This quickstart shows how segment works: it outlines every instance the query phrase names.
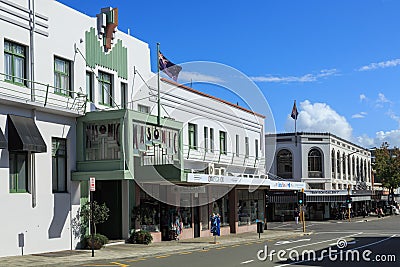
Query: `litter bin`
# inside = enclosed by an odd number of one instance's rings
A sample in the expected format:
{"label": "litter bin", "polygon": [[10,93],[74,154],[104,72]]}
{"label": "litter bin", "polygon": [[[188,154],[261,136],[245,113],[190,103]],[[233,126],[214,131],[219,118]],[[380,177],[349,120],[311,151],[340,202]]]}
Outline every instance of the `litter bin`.
{"label": "litter bin", "polygon": [[257,233],[263,233],[264,232],[263,223],[262,221],[258,221],[257,224]]}
{"label": "litter bin", "polygon": [[284,214],[281,214],[281,222],[284,222],[285,216]]}

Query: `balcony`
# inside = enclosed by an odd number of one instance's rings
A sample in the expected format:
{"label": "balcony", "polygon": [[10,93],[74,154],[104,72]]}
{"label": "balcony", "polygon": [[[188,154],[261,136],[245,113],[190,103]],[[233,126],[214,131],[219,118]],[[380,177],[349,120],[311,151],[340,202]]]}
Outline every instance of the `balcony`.
{"label": "balcony", "polygon": [[87,97],[85,93],[81,92],[76,92],[68,90],[61,90],[50,85],[39,82],[26,79],[19,79],[24,82],[21,84],[16,84],[8,81],[12,76],[0,73],[0,101],[4,101],[8,104],[12,103],[15,105],[31,106],[35,109],[49,111],[50,108],[56,113],[68,113],[74,115],[84,115],[86,108],[86,103]]}

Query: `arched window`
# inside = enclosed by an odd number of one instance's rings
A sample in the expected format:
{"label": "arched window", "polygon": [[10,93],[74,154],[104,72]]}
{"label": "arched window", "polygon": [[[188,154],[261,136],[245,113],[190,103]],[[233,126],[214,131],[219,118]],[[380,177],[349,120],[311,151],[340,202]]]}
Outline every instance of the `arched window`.
{"label": "arched window", "polygon": [[336,158],[337,162],[337,172],[339,176],[341,172],[341,166],[340,155],[340,151],[337,151],[337,160]]}
{"label": "arched window", "polygon": [[335,177],[335,153],[334,149],[332,149],[331,158],[332,176]]}
{"label": "arched window", "polygon": [[319,178],[323,177],[322,174],[322,155],[320,151],[316,149],[311,149],[308,155],[308,167],[309,177],[312,178]]}
{"label": "arched window", "polygon": [[348,163],[347,169],[348,171],[348,177],[349,175],[348,179],[350,179],[351,173],[351,167],[352,169],[351,162],[351,157],[348,155],[347,159]]}
{"label": "arched window", "polygon": [[357,164],[356,168],[357,172],[356,177],[357,179],[355,180],[359,180],[360,178],[360,161],[358,157],[357,158],[357,163],[355,164]]}
{"label": "arched window", "polygon": [[354,180],[355,172],[356,165],[355,162],[355,158],[353,155],[352,160],[352,172],[353,178]]}
{"label": "arched window", "polygon": [[278,151],[277,158],[277,176],[284,178],[293,178],[293,174],[292,171],[293,167],[292,154],[289,150],[285,149]]}

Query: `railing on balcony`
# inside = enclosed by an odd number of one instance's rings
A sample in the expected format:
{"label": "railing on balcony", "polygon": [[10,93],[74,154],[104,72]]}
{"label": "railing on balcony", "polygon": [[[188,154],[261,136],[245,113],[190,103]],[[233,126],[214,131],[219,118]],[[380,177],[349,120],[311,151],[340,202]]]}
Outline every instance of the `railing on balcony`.
{"label": "railing on balcony", "polygon": [[183,145],[183,153],[184,159],[189,160],[200,161],[220,164],[240,166],[246,167],[259,168],[265,168],[265,158],[242,154],[237,154],[234,152],[227,152],[221,153],[221,151],[216,149],[211,150],[210,148],[206,149],[203,147],[198,147],[194,148],[187,145]]}
{"label": "railing on balcony", "polygon": [[[0,72],[0,97],[6,97],[22,103],[29,103],[45,107],[69,111],[84,115],[86,109],[87,95],[82,92],[77,92],[69,90],[57,88],[48,84],[21,78],[6,74]],[[15,83],[9,80],[18,80],[20,83]]]}

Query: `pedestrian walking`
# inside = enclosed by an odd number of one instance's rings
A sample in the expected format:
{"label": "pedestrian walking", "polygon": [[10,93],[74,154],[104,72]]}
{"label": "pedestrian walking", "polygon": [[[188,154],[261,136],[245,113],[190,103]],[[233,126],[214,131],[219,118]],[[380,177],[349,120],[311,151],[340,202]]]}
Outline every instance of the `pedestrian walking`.
{"label": "pedestrian walking", "polygon": [[299,218],[300,214],[297,208],[295,208],[294,212],[294,216],[296,224],[300,223],[299,222]]}

